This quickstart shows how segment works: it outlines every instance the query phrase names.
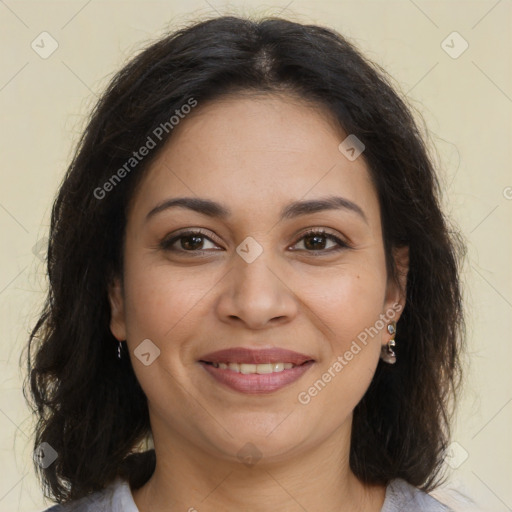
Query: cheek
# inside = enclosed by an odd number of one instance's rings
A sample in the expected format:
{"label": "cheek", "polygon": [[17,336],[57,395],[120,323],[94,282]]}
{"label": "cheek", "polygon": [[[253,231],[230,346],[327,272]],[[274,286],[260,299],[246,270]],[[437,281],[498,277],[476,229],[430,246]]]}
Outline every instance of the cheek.
{"label": "cheek", "polygon": [[[186,317],[187,313],[200,300],[201,292],[191,279],[183,277],[179,271],[170,272],[168,267],[164,264],[156,265],[142,258],[132,262],[127,262],[125,273],[126,320],[128,337],[134,342],[139,338],[152,338],[162,343],[166,335],[171,330]],[[204,283],[202,289],[204,295]]]}
{"label": "cheek", "polygon": [[383,323],[380,319],[384,297],[384,281],[380,273],[362,272],[347,273],[329,281],[321,298],[315,299],[315,311],[329,328],[329,347],[318,368],[301,390],[298,400],[304,407],[303,414],[322,419],[322,427],[328,431],[336,428],[346,420],[363,397],[372,379],[379,361],[381,349]]}
{"label": "cheek", "polygon": [[[155,264],[143,258],[126,262],[125,273],[126,322],[127,342],[131,353],[133,368],[137,378],[149,401],[163,415],[170,411],[174,414],[182,409],[185,400],[182,391],[182,386],[189,378],[186,365],[190,363],[183,355],[191,334],[197,330],[200,301],[208,288],[197,279],[186,278],[183,272],[172,271],[164,264]],[[158,356],[147,366],[138,361],[137,350],[142,341],[147,339],[151,340],[159,350]],[[155,349],[150,348],[151,358]]]}
{"label": "cheek", "polygon": [[314,279],[304,281],[305,291],[309,288],[308,297],[309,304],[324,322],[331,329],[329,338],[334,340],[332,349],[339,351],[348,343],[366,329],[375,324],[383,310],[386,291],[386,278],[384,266],[380,261],[370,261],[362,258],[357,262],[348,262],[342,266],[330,269],[328,273]]}

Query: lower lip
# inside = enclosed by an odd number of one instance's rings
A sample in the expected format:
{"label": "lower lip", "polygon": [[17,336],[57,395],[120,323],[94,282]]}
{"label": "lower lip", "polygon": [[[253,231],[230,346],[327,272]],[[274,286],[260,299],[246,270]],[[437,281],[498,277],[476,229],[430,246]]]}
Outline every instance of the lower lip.
{"label": "lower lip", "polygon": [[243,374],[227,369],[221,369],[205,363],[200,363],[207,372],[211,375],[219,382],[239,392],[250,394],[261,394],[274,392],[297,380],[313,365],[314,361],[310,361],[305,364],[278,372],[265,374]]}

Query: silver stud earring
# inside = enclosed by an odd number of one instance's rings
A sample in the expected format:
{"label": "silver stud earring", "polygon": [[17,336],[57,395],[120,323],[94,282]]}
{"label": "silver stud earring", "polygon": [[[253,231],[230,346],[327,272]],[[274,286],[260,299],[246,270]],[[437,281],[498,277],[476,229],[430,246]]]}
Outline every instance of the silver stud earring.
{"label": "silver stud earring", "polygon": [[396,331],[396,321],[391,321],[387,326],[387,331],[392,337],[387,344],[382,347],[381,352],[381,359],[389,364],[394,364],[396,361],[396,355],[393,349],[396,345],[395,339]]}

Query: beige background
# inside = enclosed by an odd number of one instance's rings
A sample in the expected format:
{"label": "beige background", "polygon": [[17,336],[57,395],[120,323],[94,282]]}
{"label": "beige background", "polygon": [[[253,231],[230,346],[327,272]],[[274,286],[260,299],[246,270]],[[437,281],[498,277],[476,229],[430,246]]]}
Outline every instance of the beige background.
{"label": "beige background", "polygon": [[[245,0],[227,4],[218,0],[176,1],[8,1],[0,2],[0,32],[2,63],[0,70],[1,156],[0,219],[2,246],[0,264],[0,433],[0,511],[38,511],[46,506],[32,469],[31,418],[22,398],[19,356],[45,293],[44,266],[36,245],[46,234],[52,200],[85,120],[85,116],[113,73],[138,49],[161,34],[198,17],[223,13],[282,15],[296,20],[331,25],[356,43],[371,58],[386,68],[395,78],[403,94],[423,114],[437,150],[447,209],[462,229],[470,246],[465,273],[468,320],[469,368],[454,437],[454,450],[449,461],[449,486],[473,498],[483,511],[512,511],[512,378],[511,374],[512,346],[512,173],[511,169],[512,99],[512,1],[451,1],[404,0],[391,2],[377,1],[279,0],[269,5]],[[60,46],[48,59],[42,59],[30,46],[43,30],[49,32]],[[470,44],[467,50],[455,60],[442,49],[441,42],[455,30]],[[453,36],[447,41],[456,50],[462,47]],[[452,499],[447,488],[438,491],[447,500]],[[470,505],[458,505],[456,510],[470,510]]]}

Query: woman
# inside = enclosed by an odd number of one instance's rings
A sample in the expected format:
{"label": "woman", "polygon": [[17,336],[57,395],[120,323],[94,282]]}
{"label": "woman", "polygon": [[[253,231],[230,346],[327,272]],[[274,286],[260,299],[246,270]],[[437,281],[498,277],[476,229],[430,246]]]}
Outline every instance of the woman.
{"label": "woman", "polygon": [[458,263],[465,247],[440,210],[438,181],[421,135],[408,108],[391,87],[384,72],[363,58],[342,36],[326,28],[274,18],[257,21],[233,17],[221,17],[190,26],[153,43],[115,76],[93,113],[54,203],[48,252],[49,294],[43,313],[30,335],[29,353],[30,389],[37,418],[35,461],[47,495],[60,504],[48,510],[207,511],[228,510],[449,511],[428,493],[439,484],[454,400],[460,380],[459,356],[464,335]]}

